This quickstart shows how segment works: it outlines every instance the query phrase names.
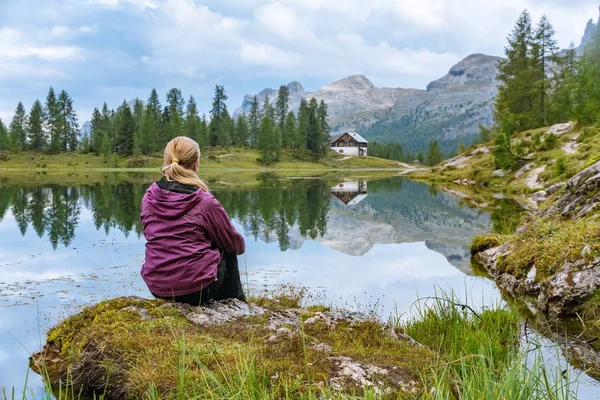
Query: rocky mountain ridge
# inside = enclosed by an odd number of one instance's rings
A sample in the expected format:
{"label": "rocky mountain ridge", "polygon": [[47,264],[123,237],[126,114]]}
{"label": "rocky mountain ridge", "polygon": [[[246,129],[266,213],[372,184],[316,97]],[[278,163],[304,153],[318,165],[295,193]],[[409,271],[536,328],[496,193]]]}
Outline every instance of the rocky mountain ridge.
{"label": "rocky mountain ridge", "polygon": [[[496,66],[500,58],[481,54],[473,54],[452,67],[444,77],[430,83],[426,90],[398,88],[379,88],[363,75],[355,75],[344,78],[325,86],[314,92],[307,92],[299,82],[292,82],[287,85],[290,90],[290,109],[297,109],[302,98],[322,100],[328,104],[330,120],[333,134],[348,130],[355,130],[368,139],[374,139],[384,142],[401,142],[407,146],[421,149],[421,145],[413,146],[408,142],[415,139],[424,146],[433,135],[439,139],[454,142],[461,139],[467,143],[477,135],[479,123],[490,125],[493,119],[492,110],[492,103],[497,91]],[[253,96],[247,94],[242,105],[234,111],[234,116],[250,112]],[[260,104],[268,96],[274,103],[277,93],[276,89],[266,89],[257,94]]]}
{"label": "rocky mountain ridge", "polygon": [[[480,124],[487,127],[494,123],[493,104],[499,83],[497,79],[497,64],[502,58],[483,54],[472,54],[453,66],[445,76],[428,84],[426,89],[378,88],[364,75],[354,75],[341,79],[312,92],[306,91],[298,81],[287,85],[290,90],[290,109],[297,109],[302,98],[323,100],[328,104],[332,135],[351,130],[356,131],[367,139],[382,142],[400,142],[406,150],[425,151],[432,138],[438,139],[443,152],[456,151],[459,141],[468,145],[478,137]],[[580,55],[600,23],[599,17],[599,23],[589,20],[577,51]],[[249,112],[253,96],[247,94],[242,105],[234,111],[234,115]],[[276,98],[277,89],[265,89],[258,94],[259,101],[263,102],[266,95]]]}

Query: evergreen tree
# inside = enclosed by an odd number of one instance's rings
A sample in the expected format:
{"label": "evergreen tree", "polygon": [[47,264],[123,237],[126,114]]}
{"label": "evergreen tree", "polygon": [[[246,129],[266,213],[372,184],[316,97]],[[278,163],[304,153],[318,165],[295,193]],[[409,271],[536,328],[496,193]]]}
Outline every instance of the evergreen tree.
{"label": "evergreen tree", "polygon": [[288,138],[288,147],[295,149],[299,148],[302,144],[298,135],[297,120],[295,114],[290,110],[285,120],[284,132],[283,136]]}
{"label": "evergreen tree", "polygon": [[533,37],[530,14],[526,11],[522,12],[508,40],[508,45],[505,49],[506,58],[498,64],[499,73],[498,77],[501,82],[496,100],[496,121],[500,123],[506,118],[515,119],[521,131],[535,126],[533,117],[534,113],[536,86],[535,72],[532,67],[531,48]]}
{"label": "evergreen tree", "polygon": [[116,120],[116,125],[117,129],[116,134],[116,140],[114,144],[116,153],[121,155],[128,156],[133,155],[134,145],[135,125],[135,121],[129,105],[124,101],[117,111]]}
{"label": "evergreen tree", "polygon": [[555,32],[548,18],[544,15],[539,22],[533,39],[531,52],[532,52],[533,75],[535,82],[535,112],[536,116],[535,121],[535,126],[543,126],[548,124],[548,113],[549,103],[548,99],[551,86],[550,83],[550,73],[549,62],[555,62],[558,49],[557,42],[554,38]]}
{"label": "evergreen tree", "polygon": [[423,153],[420,150],[417,155],[417,161],[421,164],[423,164],[425,160]]}
{"label": "evergreen tree", "polygon": [[260,128],[258,140],[258,147],[261,153],[261,158],[262,162],[268,165],[279,160],[281,145],[280,136],[274,123],[269,105],[268,105],[262,118]]}
{"label": "evergreen tree", "polygon": [[201,135],[201,122],[198,114],[197,105],[194,97],[190,95],[187,105],[185,121],[185,135],[191,138],[196,141],[201,148],[203,145],[203,138]]}
{"label": "evergreen tree", "polygon": [[152,89],[151,93],[147,101],[143,116],[142,124],[140,132],[140,150],[142,154],[150,154],[159,149],[162,130],[162,119],[160,99],[156,90]]}
{"label": "evergreen tree", "polygon": [[233,124],[227,110],[225,102],[228,98],[226,94],[223,86],[216,85],[213,100],[212,108],[210,112],[211,118],[209,127],[210,143],[211,146],[223,145],[227,145],[231,144],[230,129]]}
{"label": "evergreen tree", "polygon": [[427,159],[427,164],[431,166],[434,166],[438,164],[442,161],[443,161],[443,156],[439,147],[439,145],[437,139],[433,139],[430,143],[428,148]]}
{"label": "evergreen tree", "polygon": [[108,133],[102,130],[103,126],[103,120],[102,115],[98,109],[99,108],[94,108],[94,109],[90,123],[90,143],[91,151],[97,154],[101,154],[101,146],[104,133]]}
{"label": "evergreen tree", "polygon": [[47,141],[44,129],[44,112],[43,107],[39,100],[36,100],[33,105],[29,115],[28,120],[27,126],[29,137],[29,144],[30,148],[37,150],[41,150],[46,149]]}
{"label": "evergreen tree", "polygon": [[142,153],[142,128],[143,124],[145,107],[142,100],[136,98],[134,102],[133,117],[135,122],[134,141],[134,154],[138,155]]}
{"label": "evergreen tree", "polygon": [[235,132],[233,144],[236,146],[243,147],[248,145],[249,129],[247,121],[245,114],[238,115],[235,125]]}
{"label": "evergreen tree", "polygon": [[60,122],[60,110],[53,87],[51,86],[47,95],[44,110],[47,136],[49,137],[49,147],[51,152],[55,153],[60,151],[61,139],[60,135],[61,131]]}
{"label": "evergreen tree", "polygon": [[169,141],[174,138],[183,134],[184,111],[185,101],[180,89],[172,88],[167,94],[166,100],[169,113],[169,119],[165,130],[167,134],[166,141]]}
{"label": "evergreen tree", "polygon": [[320,143],[319,156],[322,156],[328,148],[331,141],[330,132],[330,128],[328,122],[328,109],[326,103],[321,99],[317,111],[317,122],[319,127],[320,139]]}
{"label": "evergreen tree", "polygon": [[10,142],[9,139],[8,130],[2,120],[0,118],[0,152],[8,150]]}
{"label": "evergreen tree", "polygon": [[298,124],[298,128],[297,137],[298,139],[296,143],[297,149],[308,149],[308,139],[311,128],[311,110],[306,99],[302,99],[300,105],[299,109]]}
{"label": "evergreen tree", "polygon": [[282,143],[285,148],[291,148],[291,139],[285,135],[285,121],[289,111],[289,88],[286,86],[280,86],[275,107],[275,114],[276,122],[278,126],[279,132],[282,138]]}
{"label": "evergreen tree", "polygon": [[113,147],[109,136],[107,132],[103,131],[102,132],[100,151],[103,155],[106,161],[108,162],[110,157],[112,153],[112,147]]}
{"label": "evergreen tree", "polygon": [[115,115],[114,111],[109,109],[106,103],[104,103],[102,109],[101,130],[107,133],[113,150],[114,151],[115,132],[114,119]]}
{"label": "evergreen tree", "polygon": [[317,101],[314,97],[308,102],[309,122],[309,129],[307,133],[307,149],[310,154],[317,159],[322,155],[323,151],[323,139],[322,124],[318,114],[318,110],[319,106]]}
{"label": "evergreen tree", "polygon": [[9,132],[11,140],[11,142],[15,149],[20,150],[24,150],[27,145],[27,118],[25,109],[22,103],[19,102],[15,111],[14,116],[9,128]]}
{"label": "evergreen tree", "polygon": [[59,95],[57,101],[57,108],[59,117],[58,121],[59,133],[58,131],[59,141],[59,149],[63,151],[75,151],[78,147],[78,135],[79,129],[77,116],[73,105],[73,101],[69,94],[64,90],[62,90]]}
{"label": "evergreen tree", "polygon": [[251,147],[256,148],[257,146],[258,137],[261,121],[259,106],[257,96],[254,96],[250,112],[248,119],[249,129],[249,139]]}

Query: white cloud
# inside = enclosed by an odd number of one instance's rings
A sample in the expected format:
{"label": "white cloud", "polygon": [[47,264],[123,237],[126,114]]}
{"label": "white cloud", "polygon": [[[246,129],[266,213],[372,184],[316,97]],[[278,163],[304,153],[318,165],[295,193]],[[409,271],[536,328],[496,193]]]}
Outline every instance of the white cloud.
{"label": "white cloud", "polygon": [[275,3],[271,3],[257,8],[254,13],[255,20],[267,30],[287,40],[292,40],[298,37],[301,37],[309,33],[310,29],[303,18],[300,18],[296,11],[289,7]]}
{"label": "white cloud", "polygon": [[106,6],[114,7],[118,7],[124,4],[131,4],[138,7],[142,9],[149,8],[153,9],[158,7],[158,3],[153,0],[88,0],[88,3],[93,4],[98,4]]}
{"label": "white cloud", "polygon": [[255,66],[261,66],[290,69],[298,66],[301,60],[300,56],[297,54],[286,52],[274,46],[263,44],[243,44],[241,49],[240,56],[245,63]]}
{"label": "white cloud", "polygon": [[393,5],[394,10],[400,18],[411,25],[429,28],[440,28],[445,25],[446,21],[445,17],[447,14],[447,0],[421,0],[417,1],[409,0],[396,0]]}
{"label": "white cloud", "polygon": [[11,58],[17,58],[36,57],[45,60],[67,59],[79,56],[82,52],[82,48],[71,46],[59,46],[53,45],[43,46],[30,43],[28,40],[23,38],[19,31],[9,28],[0,28],[0,52],[4,57]]}
{"label": "white cloud", "polygon": [[69,31],[70,31],[68,27],[61,25],[56,25],[52,27],[51,34],[54,36],[63,36],[69,33]]}

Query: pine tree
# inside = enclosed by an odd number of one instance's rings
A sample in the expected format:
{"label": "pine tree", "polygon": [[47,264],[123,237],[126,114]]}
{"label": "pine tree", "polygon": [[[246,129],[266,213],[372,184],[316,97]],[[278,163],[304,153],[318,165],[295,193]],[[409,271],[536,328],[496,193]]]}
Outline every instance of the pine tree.
{"label": "pine tree", "polygon": [[60,123],[60,110],[53,87],[50,87],[46,100],[44,110],[47,136],[49,137],[49,147],[51,152],[55,153],[60,151],[60,143],[61,139],[60,134],[61,130]]}
{"label": "pine tree", "polygon": [[101,154],[101,147],[103,135],[108,132],[102,131],[103,123],[102,115],[98,109],[99,108],[94,108],[91,119],[90,124],[90,143],[91,151],[97,154]]}
{"label": "pine tree", "polygon": [[307,149],[310,154],[316,159],[320,158],[323,152],[323,137],[322,126],[321,122],[319,118],[318,111],[319,106],[317,101],[314,97],[308,102],[309,118],[309,130],[307,134]]}
{"label": "pine tree", "polygon": [[440,149],[437,139],[433,139],[430,143],[428,148],[427,157],[427,164],[431,166],[434,166],[438,164],[442,161],[443,161],[443,156]]}
{"label": "pine tree", "polygon": [[257,96],[254,96],[250,112],[248,119],[249,127],[249,134],[250,138],[249,139],[251,147],[256,148],[261,121],[261,119],[258,100]]}
{"label": "pine tree", "polygon": [[290,92],[288,86],[280,86],[275,107],[275,115],[276,121],[280,134],[282,138],[282,143],[285,148],[291,148],[291,139],[285,135],[285,121],[289,111],[289,96]]}
{"label": "pine tree", "polygon": [[234,143],[233,141],[234,146],[244,147],[248,145],[249,129],[247,121],[245,114],[240,114],[236,120],[235,127]]}
{"label": "pine tree", "polygon": [[297,136],[296,149],[304,150],[308,149],[308,139],[311,128],[311,110],[306,99],[302,99],[300,105],[299,109],[298,124],[298,131]]}
{"label": "pine tree", "polygon": [[328,122],[328,108],[325,102],[321,100],[317,109],[317,121],[319,128],[320,137],[320,141],[319,156],[322,156],[328,147],[331,141],[330,132],[330,128]]}
{"label": "pine tree", "polygon": [[201,122],[198,114],[197,105],[194,97],[190,95],[187,105],[185,123],[185,135],[191,138],[197,142],[202,148],[203,144],[203,138],[201,135],[201,130],[200,126]]}
{"label": "pine tree", "polygon": [[9,139],[8,130],[2,120],[0,118],[0,153],[9,149],[9,143],[10,143]]}
{"label": "pine tree", "polygon": [[266,109],[262,118],[260,128],[258,140],[258,147],[261,153],[261,158],[262,162],[268,165],[279,160],[281,147],[280,135],[278,134],[277,129],[273,120],[270,106],[265,103]]}
{"label": "pine tree", "polygon": [[172,88],[167,94],[166,100],[169,113],[169,119],[165,130],[167,134],[166,140],[169,141],[174,138],[183,134],[185,100],[180,89]]}
{"label": "pine tree", "polygon": [[227,110],[225,102],[228,98],[226,94],[223,86],[216,85],[213,100],[213,104],[210,112],[211,118],[209,127],[210,143],[211,146],[224,145],[228,145],[231,143],[230,130],[233,124]]}
{"label": "pine tree", "polygon": [[548,124],[549,92],[551,87],[550,82],[550,62],[556,62],[556,54],[558,50],[557,42],[554,38],[555,32],[547,16],[543,15],[538,24],[531,46],[533,71],[535,83],[535,112],[536,116],[535,121],[536,126],[543,126]]}
{"label": "pine tree", "polygon": [[135,121],[129,105],[124,101],[117,111],[116,124],[117,129],[116,134],[117,134],[115,144],[114,144],[116,153],[121,155],[128,156],[133,155],[134,145],[135,125]]}
{"label": "pine tree", "polygon": [[9,128],[9,132],[12,144],[16,150],[24,150],[27,145],[27,118],[25,109],[22,103],[19,102],[15,111],[14,116]]}
{"label": "pine tree", "polygon": [[134,141],[134,154],[139,155],[142,153],[142,129],[144,113],[145,109],[144,104],[141,100],[136,98],[134,102],[133,117],[135,122]]}
{"label": "pine tree", "polygon": [[78,147],[78,135],[79,129],[77,116],[74,108],[72,99],[65,90],[62,90],[57,100],[57,106],[59,118],[59,132],[58,134],[60,138],[59,146],[60,150],[76,151]]}
{"label": "pine tree", "polygon": [[162,111],[159,97],[156,90],[153,88],[149,97],[144,111],[142,123],[140,131],[140,145],[139,145],[141,153],[148,155],[158,150],[161,145],[160,142],[162,130]]}
{"label": "pine tree", "polygon": [[27,123],[27,127],[29,138],[29,145],[31,149],[37,150],[41,150],[45,149],[47,145],[47,141],[46,136],[44,130],[44,112],[43,107],[39,100],[36,100],[33,105],[29,115]]}
{"label": "pine tree", "polygon": [[531,50],[533,37],[530,14],[526,11],[522,12],[508,40],[508,45],[505,49],[506,58],[498,64],[499,73],[498,77],[501,82],[496,100],[495,120],[501,124],[503,119],[508,118],[516,121],[521,131],[535,126],[533,115],[535,103],[535,72],[532,67]]}
{"label": "pine tree", "polygon": [[417,155],[417,160],[419,163],[420,164],[424,164],[425,158],[422,152],[420,150]]}
{"label": "pine tree", "polygon": [[300,140],[298,136],[297,120],[295,114],[291,111],[289,111],[287,116],[285,120],[284,132],[283,136],[288,138],[290,148],[296,149],[301,146]]}
{"label": "pine tree", "polygon": [[108,162],[110,157],[112,153],[112,147],[113,147],[109,136],[107,132],[102,131],[101,141],[100,152],[104,157],[106,162]]}

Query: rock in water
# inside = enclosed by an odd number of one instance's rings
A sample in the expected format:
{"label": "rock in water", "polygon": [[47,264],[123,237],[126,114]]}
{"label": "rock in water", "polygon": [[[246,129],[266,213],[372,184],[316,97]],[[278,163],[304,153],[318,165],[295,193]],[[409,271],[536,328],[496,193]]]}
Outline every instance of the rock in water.
{"label": "rock in water", "polygon": [[50,384],[67,383],[86,394],[103,393],[107,399],[146,398],[150,390],[165,395],[174,394],[178,389],[193,392],[201,398],[211,398],[217,387],[222,396],[243,393],[250,377],[257,377],[261,390],[268,390],[274,397],[295,396],[305,392],[311,386],[322,394],[324,389],[336,396],[335,391],[360,395],[366,387],[376,392],[394,395],[421,394],[424,389],[419,377],[428,374],[436,358],[431,350],[415,342],[397,328],[392,328],[363,314],[338,310],[287,308],[275,301],[263,301],[259,304],[248,304],[235,300],[226,300],[199,307],[133,297],[125,297],[105,301],[85,309],[64,321],[48,332],[46,346],[31,357],[31,368],[48,379]]}

